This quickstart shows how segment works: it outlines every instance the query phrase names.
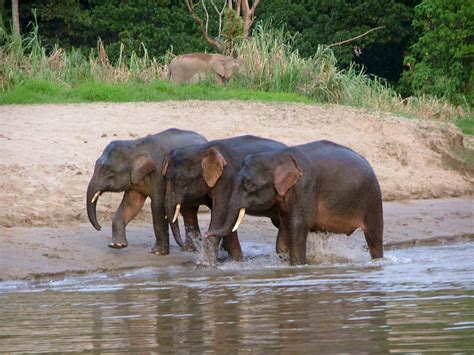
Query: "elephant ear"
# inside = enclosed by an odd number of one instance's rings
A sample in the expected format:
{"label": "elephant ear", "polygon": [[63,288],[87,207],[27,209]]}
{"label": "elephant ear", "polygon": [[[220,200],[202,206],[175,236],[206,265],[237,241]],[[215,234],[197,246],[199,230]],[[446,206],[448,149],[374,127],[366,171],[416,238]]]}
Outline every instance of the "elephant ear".
{"label": "elephant ear", "polygon": [[213,68],[216,74],[220,77],[226,79],[228,79],[227,75],[226,66],[226,61],[222,59],[218,59],[220,60],[216,60],[213,66]]}
{"label": "elephant ear", "polygon": [[161,174],[164,176],[166,176],[166,175],[168,168],[170,160],[171,154],[169,154],[171,153],[167,154],[163,162],[161,170]]}
{"label": "elephant ear", "polygon": [[146,153],[141,155],[134,159],[132,167],[131,176],[132,184],[136,184],[146,176],[157,169],[154,161],[149,153]]}
{"label": "elephant ear", "polygon": [[226,80],[230,80],[232,77],[234,73],[234,71],[238,71],[243,65],[243,63],[239,60],[231,58],[228,58],[224,63],[225,72],[224,76]]}
{"label": "elephant ear", "polygon": [[213,188],[223,172],[224,168],[227,164],[227,162],[223,156],[217,148],[211,146],[207,151],[203,159],[201,164],[203,171],[203,177],[208,187]]}
{"label": "elephant ear", "polygon": [[292,155],[287,155],[286,160],[275,168],[274,179],[274,185],[277,191],[279,196],[285,196],[289,189],[297,183],[302,176],[303,172],[299,167],[295,159]]}

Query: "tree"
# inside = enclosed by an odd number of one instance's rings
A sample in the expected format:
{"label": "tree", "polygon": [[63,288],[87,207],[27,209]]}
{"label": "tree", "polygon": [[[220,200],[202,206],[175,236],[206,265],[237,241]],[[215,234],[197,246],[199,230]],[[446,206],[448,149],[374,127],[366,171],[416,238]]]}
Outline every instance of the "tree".
{"label": "tree", "polygon": [[19,37],[20,35],[20,24],[19,9],[19,5],[18,0],[12,0],[12,12],[13,26],[13,30]]}
{"label": "tree", "polygon": [[418,39],[410,48],[409,52],[404,61],[407,69],[403,74],[400,87],[405,95],[420,94],[426,93],[447,98],[456,103],[462,103],[466,97],[471,106],[474,102],[474,72],[473,68],[474,62],[474,5],[471,1],[459,0],[424,0],[415,9],[415,17],[413,21],[413,26],[420,34]]}
{"label": "tree", "polygon": [[176,54],[209,50],[213,48],[203,40],[198,28],[191,17],[183,0],[140,0],[132,1],[110,0],[22,0],[20,9],[24,32],[26,24],[33,20],[32,15],[32,9],[36,9],[38,24],[42,42],[49,51],[57,44],[61,47],[67,49],[73,47],[81,49],[84,54],[88,55],[91,48],[97,47],[97,38],[101,38],[105,46],[110,59],[115,62],[119,56],[121,43],[125,44],[125,54],[130,55],[132,51],[139,53],[143,50],[142,42],[151,56],[163,56],[170,48]]}
{"label": "tree", "polygon": [[274,26],[284,25],[290,33],[297,34],[295,38],[295,45],[303,56],[313,55],[320,44],[331,44],[355,37],[377,27],[384,26],[381,30],[375,31],[351,43],[333,48],[340,67],[347,67],[351,62],[355,62],[366,67],[368,73],[377,75],[384,78],[393,83],[397,82],[403,69],[403,56],[413,33],[411,26],[415,5],[422,0],[320,0],[316,1],[308,0],[273,0],[263,1],[257,10],[256,17],[260,20],[272,20]]}
{"label": "tree", "polygon": [[[187,7],[193,18],[198,25],[205,40],[210,44],[220,51],[232,52],[234,40],[238,37],[246,40],[250,34],[250,30],[255,18],[255,11],[261,0],[254,0],[251,6],[248,0],[225,0],[221,1],[213,0],[200,0],[196,1],[190,0],[185,0]],[[214,31],[218,33],[215,37],[210,34],[210,27],[217,27]],[[209,13],[209,8],[212,8],[217,18],[213,18]]]}

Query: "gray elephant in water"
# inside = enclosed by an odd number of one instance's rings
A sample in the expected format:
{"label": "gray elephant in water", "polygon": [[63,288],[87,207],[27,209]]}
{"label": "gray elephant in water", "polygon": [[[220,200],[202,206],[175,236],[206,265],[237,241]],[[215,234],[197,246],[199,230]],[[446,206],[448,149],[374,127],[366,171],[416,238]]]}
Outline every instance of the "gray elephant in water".
{"label": "gray elephant in water", "polygon": [[265,215],[276,209],[279,218],[279,235],[283,234],[288,239],[290,265],[306,264],[306,244],[308,232],[327,232],[350,235],[358,228],[363,230],[372,259],[383,258],[383,211],[381,190],[374,171],[366,159],[351,149],[329,141],[321,140],[280,150],[269,150],[265,152],[247,155],[240,166],[240,170],[234,173],[232,192],[228,200],[225,221],[221,226],[210,226],[207,236],[225,236],[232,232],[236,232],[246,211],[250,210],[255,214]]}
{"label": "gray elephant in water", "polygon": [[209,76],[215,76],[216,82],[220,84],[223,84],[230,80],[235,72],[243,72],[244,65],[242,61],[231,57],[218,54],[201,53],[197,52],[178,56],[172,60],[169,66],[169,78],[174,84],[189,83],[193,83],[203,79]]}
{"label": "gray elephant in water", "polygon": [[[127,247],[126,226],[141,210],[147,197],[151,199],[151,209],[156,242],[151,252],[164,255],[169,253],[169,244],[168,223],[165,216],[165,181],[160,171],[165,157],[171,150],[190,145],[203,144],[208,141],[198,133],[176,129],[169,129],[160,133],[135,140],[111,141],[96,162],[94,172],[87,189],[87,212],[90,222],[99,231],[101,227],[97,221],[96,210],[96,205],[100,195],[105,192],[124,192],[123,199],[113,218],[112,229],[112,241],[108,247],[119,249]],[[200,234],[197,218],[197,207],[184,207],[183,217],[186,231],[186,244],[182,242],[177,222],[171,223],[172,232],[178,245],[185,250],[193,249],[192,239],[198,238]]]}

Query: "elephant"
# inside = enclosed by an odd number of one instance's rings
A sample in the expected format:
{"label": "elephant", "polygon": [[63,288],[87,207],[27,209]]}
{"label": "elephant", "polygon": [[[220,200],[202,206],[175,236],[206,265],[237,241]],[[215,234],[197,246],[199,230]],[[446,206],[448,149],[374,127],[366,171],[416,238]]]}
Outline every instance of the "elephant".
{"label": "elephant", "polygon": [[216,83],[223,84],[231,79],[235,71],[243,71],[243,61],[231,57],[218,54],[201,53],[197,52],[178,56],[172,60],[169,66],[169,78],[174,84],[179,84],[187,82],[192,83],[199,81],[210,75],[215,75]]}
{"label": "elephant", "polygon": [[[182,204],[186,203],[192,206],[206,205],[211,208],[211,214],[210,229],[220,228],[225,220],[227,204],[232,192],[233,177],[237,171],[240,164],[247,154],[260,152],[281,150],[288,147],[282,143],[272,140],[249,135],[211,141],[204,144],[174,149],[166,159],[161,171],[166,178],[166,212],[168,216],[173,216],[173,221],[177,218]],[[222,242],[234,260],[241,260],[243,256],[237,233],[229,230]],[[217,264],[217,255],[220,237],[204,240],[204,263],[212,265]],[[267,211],[264,215],[269,217],[278,224],[278,217],[276,211]]]}
{"label": "elephant", "polygon": [[[96,217],[96,207],[99,196],[105,192],[124,192],[123,198],[114,216],[112,224],[112,242],[107,246],[118,249],[127,247],[126,226],[141,210],[147,197],[151,198],[151,208],[153,225],[156,241],[150,252],[162,255],[169,254],[169,241],[168,224],[165,218],[164,202],[165,198],[165,183],[160,171],[164,157],[173,149],[194,144],[202,144],[208,142],[203,136],[195,132],[176,129],[169,129],[160,133],[135,140],[119,140],[110,142],[96,162],[93,174],[87,188],[86,205],[89,220],[96,230],[101,229]],[[186,229],[186,244],[181,239],[178,223],[171,223],[172,232],[178,245],[184,250],[192,249],[191,238],[200,233],[197,218],[197,208],[185,208],[182,213]]]}
{"label": "elephant", "polygon": [[291,265],[306,264],[306,240],[309,231],[317,231],[351,235],[358,227],[363,230],[372,259],[383,258],[383,214],[381,190],[374,171],[366,159],[351,149],[326,140],[322,140],[302,145],[294,146],[281,151],[274,151],[248,155],[244,160],[233,181],[233,190],[228,205],[226,220],[221,228],[210,228],[206,235],[210,238],[226,235],[231,231],[236,231],[242,221],[246,210],[265,212],[277,207],[280,217],[280,229],[286,230],[289,236],[289,260]]}

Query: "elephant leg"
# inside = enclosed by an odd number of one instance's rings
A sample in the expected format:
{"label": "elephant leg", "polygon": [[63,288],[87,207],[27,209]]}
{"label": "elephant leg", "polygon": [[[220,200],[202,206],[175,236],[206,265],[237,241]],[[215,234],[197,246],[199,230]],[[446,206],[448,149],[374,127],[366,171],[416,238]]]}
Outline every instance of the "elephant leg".
{"label": "elephant leg", "polygon": [[372,259],[383,258],[384,253],[383,248],[383,214],[380,207],[380,209],[374,213],[370,214],[367,218],[365,224],[366,226],[363,231],[365,236],[366,242],[368,246],[370,254]]}
{"label": "elephant leg", "polygon": [[189,83],[193,84],[206,79],[207,75],[206,72],[198,72],[192,76],[189,81]]}
{"label": "elephant leg", "polygon": [[152,216],[153,220],[153,224],[155,235],[156,241],[154,247],[149,251],[152,253],[161,255],[165,255],[169,254],[169,236],[168,223],[165,217],[165,210],[164,205],[161,198],[155,197],[151,201]]}
{"label": "elephant leg", "polygon": [[213,236],[209,237],[203,238],[203,251],[202,264],[203,264],[207,266],[215,266],[217,265],[218,255],[218,249],[220,242],[222,238]]}
{"label": "elephant leg", "polygon": [[126,237],[126,227],[131,220],[140,212],[147,197],[138,191],[130,190],[125,192],[119,207],[114,216],[112,224],[112,242],[107,246],[118,249],[127,247],[128,243]]}
{"label": "elephant leg", "polygon": [[236,261],[242,261],[243,259],[243,255],[237,232],[231,232],[231,233],[223,238],[223,246],[225,250],[227,250],[232,259]]}
{"label": "elephant leg", "polygon": [[243,261],[243,254],[238,238],[237,232],[233,232],[223,238],[214,236],[208,237],[203,239],[203,264],[213,266],[217,264],[218,257],[218,253],[219,245],[222,239],[224,249],[227,250],[232,259],[236,261]]}
{"label": "elephant leg", "polygon": [[276,246],[276,253],[279,254],[284,254],[288,253],[289,249],[290,239],[290,234],[288,226],[285,220],[281,219],[279,225],[278,233],[277,237]]}
{"label": "elephant leg", "polygon": [[[224,224],[226,218],[227,208],[223,208],[222,206],[226,206],[231,194],[231,190],[228,186],[224,186],[219,189],[214,189],[212,202],[211,219],[209,227],[209,230],[217,229]],[[240,262],[243,258],[243,253],[239,242],[237,232],[232,232],[224,237],[222,247],[229,252],[229,255],[235,260]],[[215,252],[208,256],[217,261],[217,254],[219,243],[217,243]],[[205,239],[223,239],[214,236]]]}
{"label": "elephant leg", "polygon": [[298,218],[293,217],[289,222],[289,247],[290,261],[290,265],[302,265],[306,263],[306,239],[307,241],[308,228],[304,222]]}
{"label": "elephant leg", "polygon": [[182,250],[186,251],[196,251],[196,242],[202,240],[202,238],[197,217],[199,206],[195,207],[183,209],[182,208],[181,212],[184,222],[186,236],[186,240]]}

